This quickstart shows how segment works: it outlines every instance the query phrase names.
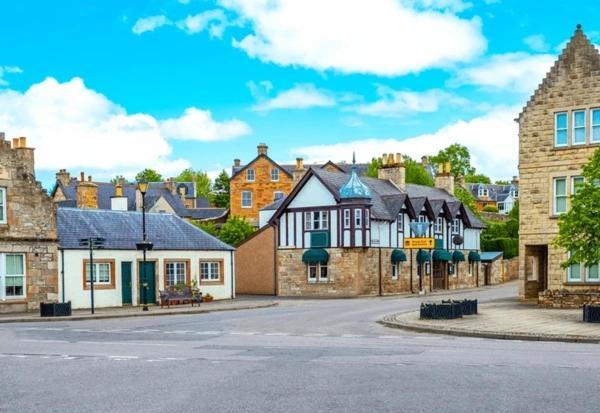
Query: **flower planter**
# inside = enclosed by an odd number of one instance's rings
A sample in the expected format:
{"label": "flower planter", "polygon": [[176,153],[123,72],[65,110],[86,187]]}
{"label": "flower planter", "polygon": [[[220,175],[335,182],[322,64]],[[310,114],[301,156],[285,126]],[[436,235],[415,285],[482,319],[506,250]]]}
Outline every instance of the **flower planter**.
{"label": "flower planter", "polygon": [[595,323],[600,323],[600,305],[584,305],[583,310],[583,320],[584,322]]}
{"label": "flower planter", "polygon": [[40,303],[40,317],[52,317],[71,316],[72,314],[71,303],[70,301],[66,303]]}
{"label": "flower planter", "polygon": [[461,305],[462,307],[462,312],[463,316],[474,315],[478,314],[478,301],[476,300],[470,300],[467,299],[463,300],[452,300],[442,301],[442,303],[456,303]]}
{"label": "flower planter", "polygon": [[444,303],[435,303],[421,304],[420,315],[420,319],[451,319],[462,318],[463,314],[462,309],[462,304],[454,302],[446,302]]}

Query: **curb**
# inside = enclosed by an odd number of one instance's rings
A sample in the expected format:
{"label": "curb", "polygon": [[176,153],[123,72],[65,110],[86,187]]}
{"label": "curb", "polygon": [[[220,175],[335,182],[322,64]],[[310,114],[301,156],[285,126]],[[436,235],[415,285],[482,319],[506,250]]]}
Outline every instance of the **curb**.
{"label": "curb", "polygon": [[578,343],[583,343],[600,344],[600,338],[587,336],[565,335],[533,334],[510,332],[499,332],[480,330],[470,330],[446,327],[446,328],[422,325],[412,322],[403,322],[395,320],[393,316],[387,316],[376,322],[388,328],[402,329],[416,332],[456,336],[508,340],[534,341],[553,342]]}
{"label": "curb", "polygon": [[0,324],[15,323],[40,322],[82,321],[87,320],[107,319],[128,318],[179,315],[189,315],[204,314],[218,312],[245,310],[268,308],[278,306],[277,302],[273,303],[263,304],[256,306],[246,306],[230,308],[223,308],[209,309],[197,311],[188,311],[158,312],[145,312],[125,314],[112,314],[90,315],[59,317],[45,317],[33,318],[29,317],[5,319],[0,319]]}

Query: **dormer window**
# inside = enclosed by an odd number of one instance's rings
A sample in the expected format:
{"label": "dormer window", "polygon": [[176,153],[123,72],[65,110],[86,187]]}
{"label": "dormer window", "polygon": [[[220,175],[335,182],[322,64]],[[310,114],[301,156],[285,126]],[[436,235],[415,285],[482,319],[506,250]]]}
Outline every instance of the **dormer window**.
{"label": "dormer window", "polygon": [[460,232],[460,220],[459,218],[455,218],[452,222],[452,233],[455,234],[459,234]]}
{"label": "dormer window", "polygon": [[0,188],[0,224],[5,224],[7,223],[6,210],[6,188]]}
{"label": "dormer window", "polygon": [[511,196],[514,198],[518,198],[519,195],[518,190],[514,189],[511,192]]}
{"label": "dormer window", "polygon": [[255,173],[254,169],[247,169],[246,172],[246,178],[248,182],[254,182],[255,180]]}
{"label": "dormer window", "polygon": [[488,189],[483,187],[480,187],[478,191],[478,196],[481,197],[488,197],[489,193]]}
{"label": "dormer window", "polygon": [[275,168],[274,168],[272,169],[271,170],[271,181],[276,182],[278,183],[280,174],[279,173],[279,169]]}
{"label": "dormer window", "polygon": [[435,223],[434,229],[435,233],[442,233],[443,231],[443,218],[441,217],[437,217]]}

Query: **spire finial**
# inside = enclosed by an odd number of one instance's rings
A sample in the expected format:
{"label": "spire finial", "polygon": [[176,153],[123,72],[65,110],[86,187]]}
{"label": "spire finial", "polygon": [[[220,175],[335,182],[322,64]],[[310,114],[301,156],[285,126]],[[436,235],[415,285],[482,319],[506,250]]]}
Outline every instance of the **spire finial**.
{"label": "spire finial", "polygon": [[577,30],[581,30],[582,29],[582,25],[581,24],[577,24],[576,27]]}
{"label": "spire finial", "polygon": [[353,152],[353,160],[352,161],[354,166],[356,163],[355,156],[355,152]]}

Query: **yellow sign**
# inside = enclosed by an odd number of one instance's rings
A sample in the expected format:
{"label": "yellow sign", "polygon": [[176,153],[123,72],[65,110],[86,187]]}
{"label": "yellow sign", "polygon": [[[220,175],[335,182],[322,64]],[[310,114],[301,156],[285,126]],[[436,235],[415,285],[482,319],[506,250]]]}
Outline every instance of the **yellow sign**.
{"label": "yellow sign", "polygon": [[434,238],[404,238],[404,249],[433,249],[435,242]]}

